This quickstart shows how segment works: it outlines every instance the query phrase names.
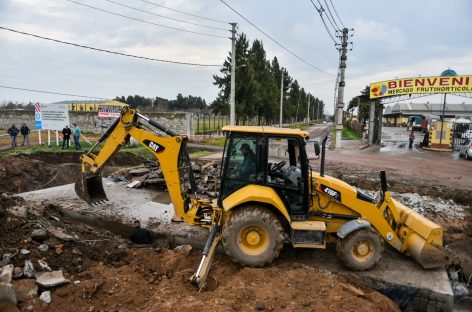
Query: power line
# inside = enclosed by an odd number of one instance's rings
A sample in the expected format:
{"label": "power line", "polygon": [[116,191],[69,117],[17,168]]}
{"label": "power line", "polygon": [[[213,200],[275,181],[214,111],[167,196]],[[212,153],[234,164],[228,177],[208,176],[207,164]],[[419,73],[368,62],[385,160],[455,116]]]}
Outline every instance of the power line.
{"label": "power line", "polygon": [[207,28],[225,31],[229,31],[228,29],[224,29],[222,28],[205,25],[191,22],[162,15],[151,12],[130,6],[120,3],[110,0],[103,0],[123,7],[124,7],[137,11],[149,14],[163,18],[179,22]]}
{"label": "power line", "polygon": [[328,4],[326,0],[324,0],[324,2],[326,6],[326,7],[328,10],[328,12],[332,20],[336,26],[335,30],[336,28],[336,30],[340,30],[340,28],[336,22],[336,21],[333,15],[332,14]]}
{"label": "power line", "polygon": [[73,3],[96,10],[110,14],[137,21],[148,24],[154,25],[160,27],[171,29],[184,32],[196,34],[206,36],[212,37],[223,38],[227,39],[228,37],[227,36],[223,36],[204,33],[187,30],[173,27],[160,24],[143,20],[137,18],[131,17],[117,13],[102,9],[88,5],[83,3],[77,2],[73,0],[64,0]]}
{"label": "power line", "polygon": [[[326,17],[336,33],[337,29],[338,30],[336,26],[335,27],[329,16],[325,14]],[[326,12],[326,11],[323,6],[319,0],[316,1],[319,3],[320,7],[320,11],[322,12]]]}
{"label": "power line", "polygon": [[1,88],[10,89],[20,90],[25,91],[33,92],[50,94],[61,95],[77,97],[94,99],[109,100],[108,98],[96,97],[81,95],[72,94],[47,91],[31,89],[15,87],[0,85]]}
{"label": "power line", "polygon": [[329,29],[325,21],[324,20],[322,12],[323,12],[323,8],[320,3],[320,8],[317,7],[313,1],[314,0],[310,0],[312,4],[318,12],[324,25],[326,30],[328,34],[336,45],[337,43],[337,42],[334,38]]}
{"label": "power line", "polygon": [[52,41],[59,43],[70,45],[77,47],[84,48],[96,51],[104,52],[112,54],[130,57],[140,59],[148,60],[152,61],[169,63],[182,65],[186,65],[206,67],[219,67],[222,65],[210,64],[203,64],[184,62],[152,58],[123,53],[109,50],[92,47],[64,41],[60,40],[29,33],[24,32],[4,27],[0,26],[0,30],[1,29],[17,33],[34,37],[41,39]]}
{"label": "power line", "polygon": [[325,74],[331,76],[335,76],[306,61],[284,46],[276,40],[263,31],[263,30],[250,21],[245,17],[229,5],[225,2],[225,1],[221,0],[220,1],[233,11],[242,18],[248,23],[255,28],[279,46],[292,55],[304,63],[313,68]]}
{"label": "power line", "polygon": [[167,7],[153,2],[145,0],[139,0],[141,1],[155,6],[159,7],[176,12],[181,13],[186,15],[195,17],[211,21],[227,24],[229,24],[229,22],[227,22],[215,19],[204,17],[190,13],[189,13],[179,10]]}
{"label": "power line", "polygon": [[332,1],[330,0],[331,6],[332,6],[335,13],[339,21],[343,27],[344,29],[345,27],[340,18]]}

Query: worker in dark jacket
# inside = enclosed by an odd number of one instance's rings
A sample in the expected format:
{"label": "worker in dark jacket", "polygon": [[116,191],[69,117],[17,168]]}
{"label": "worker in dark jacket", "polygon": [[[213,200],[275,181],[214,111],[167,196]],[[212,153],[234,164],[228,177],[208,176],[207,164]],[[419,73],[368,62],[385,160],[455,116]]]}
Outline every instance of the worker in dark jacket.
{"label": "worker in dark jacket", "polygon": [[67,124],[64,129],[63,127],[62,133],[63,135],[63,141],[62,148],[63,150],[65,145],[67,149],[69,148],[69,144],[71,132],[71,130]]}
{"label": "worker in dark jacket", "polygon": [[20,129],[16,128],[15,124],[11,124],[13,125],[7,131],[10,136],[11,140],[12,147],[16,147],[17,145],[16,138],[19,132],[19,130]]}
{"label": "worker in dark jacket", "polygon": [[20,132],[23,137],[23,144],[21,145],[25,145],[25,141],[28,146],[29,146],[29,138],[30,130],[28,126],[27,126],[24,122],[21,128],[20,127]]}
{"label": "worker in dark jacket", "polygon": [[137,221],[134,221],[134,229],[132,233],[130,234],[129,238],[133,243],[138,244],[152,244],[152,239],[148,231],[142,228],[139,220],[135,220]]}

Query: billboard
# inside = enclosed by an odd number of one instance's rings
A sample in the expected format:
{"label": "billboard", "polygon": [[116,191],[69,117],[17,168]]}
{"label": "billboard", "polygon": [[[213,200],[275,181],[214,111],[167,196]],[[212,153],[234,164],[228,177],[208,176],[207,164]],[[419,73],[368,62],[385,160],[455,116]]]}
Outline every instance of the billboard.
{"label": "billboard", "polygon": [[98,117],[101,118],[111,118],[115,119],[119,117],[122,109],[122,106],[112,105],[99,105],[98,108]]}
{"label": "billboard", "polygon": [[431,77],[424,77],[404,78],[377,82],[370,84],[370,99],[411,94],[424,94],[447,93],[472,93],[472,76],[433,76]]}
{"label": "billboard", "polygon": [[61,130],[67,125],[69,125],[69,112],[67,104],[45,104],[35,103],[35,121],[36,129],[57,130]]}

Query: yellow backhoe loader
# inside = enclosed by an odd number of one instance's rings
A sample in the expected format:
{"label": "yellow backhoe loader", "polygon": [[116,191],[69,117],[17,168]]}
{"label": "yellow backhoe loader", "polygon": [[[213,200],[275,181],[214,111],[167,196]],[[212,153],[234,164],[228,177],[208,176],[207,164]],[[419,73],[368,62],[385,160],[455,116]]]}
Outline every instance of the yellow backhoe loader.
{"label": "yellow backhoe loader", "polygon": [[[373,199],[347,183],[324,174],[324,153],[326,138],[322,143],[320,172],[312,171],[305,148],[309,143],[308,131],[278,128],[231,126],[223,127],[227,139],[223,154],[220,187],[217,200],[200,198],[193,174],[187,149],[187,138],[140,114],[137,109],[125,107],[120,116],[92,148],[82,156],[82,174],[76,184],[76,192],[79,197],[91,204],[106,200],[100,170],[109,158],[133,137],[155,154],[160,164],[176,214],[188,224],[207,228],[210,234],[204,250],[202,259],[191,281],[200,287],[204,287],[217,246],[221,241],[226,252],[233,260],[244,266],[262,267],[272,262],[279,254],[285,242],[290,242],[295,248],[325,248],[328,243],[335,243],[338,254],[344,265],[353,270],[370,270],[381,260],[385,242],[403,254],[410,256],[426,269],[447,265],[451,259],[443,247],[443,229],[391,197],[384,172],[380,173],[381,189],[379,199]],[[99,143],[104,143],[98,154],[93,153]],[[315,150],[319,150],[319,144],[313,142]]]}

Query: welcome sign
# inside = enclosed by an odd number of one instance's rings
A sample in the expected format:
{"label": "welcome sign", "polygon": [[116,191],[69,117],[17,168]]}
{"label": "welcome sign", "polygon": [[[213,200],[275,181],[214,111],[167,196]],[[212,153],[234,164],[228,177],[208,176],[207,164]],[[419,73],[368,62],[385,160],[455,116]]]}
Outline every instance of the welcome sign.
{"label": "welcome sign", "polygon": [[370,84],[370,99],[401,95],[416,94],[452,93],[472,93],[472,76],[434,76],[432,77],[426,77],[404,78],[377,82]]}

